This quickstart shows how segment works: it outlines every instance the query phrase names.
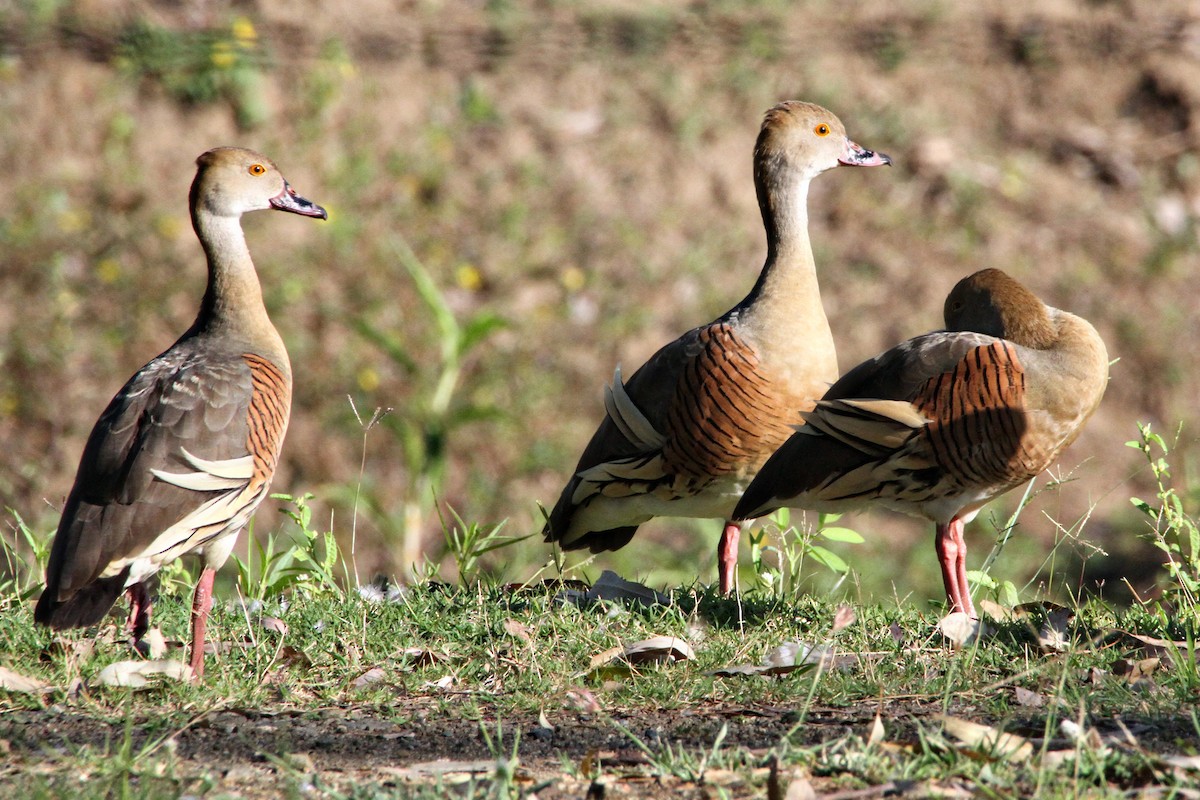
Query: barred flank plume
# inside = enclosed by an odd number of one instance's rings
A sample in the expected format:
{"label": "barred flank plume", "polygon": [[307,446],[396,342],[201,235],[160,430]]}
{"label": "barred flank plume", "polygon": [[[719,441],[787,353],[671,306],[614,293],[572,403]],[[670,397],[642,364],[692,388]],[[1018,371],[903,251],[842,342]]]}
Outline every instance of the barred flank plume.
{"label": "barred flank plume", "polygon": [[274,473],[289,419],[291,392],[290,381],[276,365],[256,354],[246,353],[242,357],[250,367],[253,391],[248,411],[248,430],[246,446],[253,459],[254,468],[249,489],[255,492],[270,482]]}
{"label": "barred flank plume", "polygon": [[662,451],[666,471],[690,475],[720,475],[758,468],[775,448],[792,433],[792,426],[801,422],[799,412],[806,409],[792,407],[792,398],[780,392],[766,372],[761,369],[755,352],[740,339],[731,325],[723,323],[706,327],[699,332],[700,351],[687,365],[681,377],[667,415],[668,438]]}

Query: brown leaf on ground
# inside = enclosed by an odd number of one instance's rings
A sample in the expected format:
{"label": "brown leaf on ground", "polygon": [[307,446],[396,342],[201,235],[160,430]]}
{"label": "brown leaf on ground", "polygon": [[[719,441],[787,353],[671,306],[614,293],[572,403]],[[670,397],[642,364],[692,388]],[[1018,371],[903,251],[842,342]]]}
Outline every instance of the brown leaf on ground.
{"label": "brown leaf on ground", "polygon": [[129,660],[114,663],[104,668],[96,677],[96,682],[101,685],[138,688],[148,685],[150,677],[161,675],[166,678],[181,681],[191,679],[192,673],[190,666],[180,661],[170,660],[155,660],[151,661]]}
{"label": "brown leaf on ground", "polygon": [[558,597],[565,602],[583,607],[599,601],[628,601],[647,607],[657,605],[670,605],[671,601],[669,597],[640,583],[626,580],[610,570],[605,570],[589,590],[581,592],[575,589],[567,589],[559,593]]}
{"label": "brown leaf on ground", "polygon": [[0,690],[17,693],[32,694],[45,694],[51,691],[53,687],[41,680],[22,675],[4,667],[0,667]]}
{"label": "brown leaf on ground", "polygon": [[1132,686],[1145,682],[1152,683],[1152,676],[1158,669],[1161,663],[1159,658],[1148,658],[1135,661],[1131,659],[1120,659],[1110,664],[1113,675],[1122,676]]}
{"label": "brown leaf on ground", "polygon": [[823,669],[846,669],[858,662],[859,658],[855,655],[838,655],[830,645],[815,645],[800,641],[784,643],[768,652],[763,663],[758,665],[746,664],[729,666],[710,671],[708,674],[721,677],[727,677],[739,675],[783,675],[798,670],[808,670],[819,666]]}
{"label": "brown leaf on ground", "polygon": [[357,677],[350,682],[351,688],[360,689],[382,681],[385,677],[385,673],[383,669],[378,667],[373,667]]}
{"label": "brown leaf on ground", "polygon": [[405,660],[407,668],[418,668],[449,660],[449,654],[418,647],[408,647],[393,655],[393,658],[401,658]]}
{"label": "brown leaf on ground", "polygon": [[835,633],[850,626],[856,621],[857,617],[856,613],[851,606],[843,604],[839,606],[835,614],[834,620],[831,633]]}
{"label": "brown leaf on ground", "polygon": [[999,756],[1011,762],[1025,762],[1032,756],[1034,751],[1033,745],[1026,738],[1013,734],[1009,734],[990,726],[946,715],[935,715],[934,719],[941,721],[947,733],[979,752]]}
{"label": "brown leaf on ground", "polygon": [[504,621],[503,626],[505,631],[510,635],[528,644],[532,644],[532,638],[528,627],[524,624],[516,620],[509,618]]}
{"label": "brown leaf on ground", "polygon": [[1004,622],[1011,621],[1014,617],[1014,611],[991,600],[983,599],[978,602],[979,610],[995,621]]}
{"label": "brown leaf on ground", "polygon": [[638,664],[645,663],[661,663],[695,659],[695,651],[685,640],[674,637],[666,637],[660,636],[638,642],[626,648],[626,658],[632,663]]}
{"label": "brown leaf on ground", "polygon": [[291,645],[283,645],[279,651],[279,658],[281,662],[291,667],[308,668],[312,667],[312,661],[303,651],[296,647]]}
{"label": "brown leaf on ground", "polygon": [[985,635],[986,629],[981,621],[973,618],[964,612],[952,612],[941,619],[935,628],[956,647],[962,647]]}

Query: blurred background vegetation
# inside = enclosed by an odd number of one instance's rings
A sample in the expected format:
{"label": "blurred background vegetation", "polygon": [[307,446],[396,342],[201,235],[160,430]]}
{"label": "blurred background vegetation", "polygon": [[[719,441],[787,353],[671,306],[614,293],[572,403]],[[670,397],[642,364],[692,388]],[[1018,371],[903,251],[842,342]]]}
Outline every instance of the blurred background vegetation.
{"label": "blurred background vegetation", "polygon": [[[1126,447],[1142,420],[1170,437],[1184,423],[1172,467],[1185,487],[1197,449],[1200,168],[1200,21],[1191,2],[834,2],[429,0],[133,2],[118,0],[11,0],[0,4],[0,494],[10,539],[20,519],[45,536],[52,532],[87,432],[114,391],[191,323],[204,286],[203,259],[188,222],[186,199],[196,155],[217,144],[241,144],[270,154],[299,192],[330,209],[328,224],[305,224],[285,215],[255,214],[244,221],[272,315],[289,348],[297,377],[292,422],[275,490],[312,497],[312,516],[350,549],[359,575],[402,574],[413,557],[447,564],[443,519],[517,536],[541,530],[540,504],[551,505],[603,410],[600,391],[619,361],[628,373],[667,340],[722,313],[750,288],[765,255],[749,158],[763,110],[785,98],[811,99],[836,111],[856,141],[894,156],[892,170],[839,170],[816,181],[809,203],[824,300],[844,369],[905,338],[939,326],[943,297],[958,278],[985,265],[1006,269],[1050,303],[1091,319],[1117,359],[1103,408],[1058,467],[1068,483],[1035,495],[996,571],[1013,582],[1053,580],[1052,593],[1128,577],[1143,592],[1158,563],[1131,495],[1154,495],[1155,478],[1141,453]],[[842,518],[867,541],[841,547],[864,597],[940,599],[930,526],[882,512]],[[650,523],[627,549],[594,562],[655,584],[712,582],[717,523],[670,520]],[[532,576],[551,556],[538,535],[482,557],[506,581]],[[984,511],[971,536],[978,561],[1018,497]],[[258,536],[289,523],[269,502],[255,523]]]}

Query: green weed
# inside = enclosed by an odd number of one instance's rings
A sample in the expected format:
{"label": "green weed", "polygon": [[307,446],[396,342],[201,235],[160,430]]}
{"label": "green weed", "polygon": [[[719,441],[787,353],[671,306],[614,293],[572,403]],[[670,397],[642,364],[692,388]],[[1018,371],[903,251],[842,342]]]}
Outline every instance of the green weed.
{"label": "green weed", "polygon": [[1127,442],[1127,446],[1141,451],[1146,458],[1155,482],[1155,503],[1133,497],[1130,502],[1145,516],[1149,530],[1142,535],[1165,555],[1167,574],[1174,585],[1171,593],[1191,609],[1196,610],[1197,595],[1200,591],[1200,526],[1193,508],[1196,495],[1185,487],[1182,491],[1173,485],[1171,467],[1168,457],[1179,443],[1180,431],[1171,445],[1160,435],[1153,432],[1150,425],[1138,423],[1140,439]]}
{"label": "green weed", "polygon": [[840,519],[841,514],[817,514],[817,524],[802,529],[792,524],[790,509],[783,508],[771,515],[769,523],[749,532],[752,562],[759,586],[771,596],[781,598],[794,598],[800,594],[803,583],[803,567],[805,559],[809,559],[825,567],[843,578],[850,572],[850,565],[839,555],[818,542],[819,540],[849,544],[861,544],[865,541],[859,533],[849,528],[832,524]]}
{"label": "green weed", "polygon": [[253,535],[252,529],[248,532],[249,548],[246,561],[234,554],[240,590],[247,599],[262,601],[292,591],[303,596],[330,595],[340,597],[344,592],[335,574],[340,557],[339,547],[332,531],[317,532],[312,525],[311,493],[296,497],[285,494],[272,494],[271,498],[291,504],[282,510],[295,526],[295,532],[277,537],[272,531],[263,539]]}
{"label": "green weed", "polygon": [[222,100],[231,104],[240,127],[250,128],[264,121],[267,113],[260,96],[260,82],[267,65],[267,59],[253,24],[247,17],[237,17],[228,29],[189,31],[160,27],[144,20],[137,20],[122,34],[117,45],[117,67],[131,77],[155,81],[180,102],[190,104],[207,104]]}
{"label": "green weed", "polygon": [[409,476],[398,513],[386,513],[386,517],[398,521],[401,550],[399,560],[402,574],[406,574],[423,561],[422,538],[428,515],[445,474],[448,441],[465,425],[498,419],[503,415],[496,408],[473,401],[461,391],[461,381],[468,357],[507,322],[492,311],[481,311],[460,322],[439,286],[406,242],[401,237],[392,237],[393,250],[413,281],[428,314],[439,345],[437,362],[432,365],[418,365],[407,353],[405,341],[399,332],[382,331],[362,319],[353,323],[357,331],[421,384],[411,405],[401,413],[382,417],[381,424],[395,435],[401,446]]}

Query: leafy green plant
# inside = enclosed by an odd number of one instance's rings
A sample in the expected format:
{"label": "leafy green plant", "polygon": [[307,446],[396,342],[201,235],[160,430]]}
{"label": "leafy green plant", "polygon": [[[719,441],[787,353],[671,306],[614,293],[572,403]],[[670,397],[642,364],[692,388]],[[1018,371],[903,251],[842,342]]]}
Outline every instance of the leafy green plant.
{"label": "leafy green plant", "polygon": [[248,555],[245,561],[235,555],[239,586],[246,598],[262,601],[291,590],[306,596],[329,595],[340,596],[343,592],[334,574],[340,553],[333,531],[317,532],[312,525],[311,493],[296,497],[285,494],[272,494],[272,498],[291,504],[292,508],[283,508],[284,512],[296,526],[299,537],[289,535],[279,539],[271,532],[263,540],[251,535]]}
{"label": "leafy green plant", "polygon": [[224,99],[233,107],[239,124],[244,128],[252,127],[265,119],[266,113],[259,98],[259,86],[266,59],[253,24],[246,17],[237,17],[227,29],[174,30],[139,20],[123,32],[117,46],[117,66],[128,75],[157,81],[173,98],[188,104],[205,104]]}
{"label": "leafy green plant", "polygon": [[1175,440],[1170,446],[1162,436],[1153,432],[1150,424],[1138,424],[1140,439],[1127,442],[1127,446],[1141,451],[1146,458],[1155,482],[1155,504],[1133,496],[1130,501],[1146,518],[1149,529],[1143,536],[1167,556],[1166,567],[1169,578],[1176,584],[1175,590],[1194,609],[1200,588],[1200,529],[1195,511],[1191,507],[1195,497],[1189,497],[1186,487],[1181,493],[1172,483],[1172,468],[1167,457],[1178,444],[1181,431],[1177,431]]}
{"label": "leafy green plant", "polygon": [[497,418],[501,413],[493,407],[476,403],[464,397],[459,390],[467,359],[488,337],[508,323],[494,312],[484,310],[460,322],[442,291],[408,244],[401,237],[393,237],[393,247],[400,262],[409,274],[424,305],[432,318],[439,346],[437,363],[433,366],[419,365],[407,353],[405,341],[399,333],[380,330],[362,319],[354,323],[358,332],[425,387],[414,394],[415,404],[382,419],[381,424],[395,435],[401,444],[409,474],[399,519],[401,543],[400,566],[407,573],[422,561],[421,539],[429,512],[445,473],[448,442],[461,426]]}
{"label": "leafy green plant", "polygon": [[[841,514],[817,514],[817,525],[799,528],[791,524],[789,508],[782,508],[772,515],[768,524],[750,532],[751,554],[755,572],[760,584],[769,594],[781,598],[793,597],[799,593],[805,558],[810,559],[841,576],[848,574],[850,567],[843,558],[817,541],[863,544],[864,538],[852,529],[832,524],[840,520]],[[778,543],[769,543],[773,538]]]}
{"label": "leafy green plant", "polygon": [[4,609],[9,602],[21,603],[29,599],[40,590],[44,567],[49,553],[49,538],[39,536],[28,526],[20,514],[15,509],[7,508],[14,521],[14,541],[10,542],[7,536],[0,539],[0,609]]}
{"label": "leafy green plant", "polygon": [[452,518],[448,522],[439,510],[447,550],[455,560],[460,581],[464,586],[476,583],[479,577],[480,561],[483,556],[490,552],[511,546],[528,538],[534,534],[519,536],[504,536],[499,533],[507,521],[488,526],[465,522],[455,509],[449,508],[449,512]]}

